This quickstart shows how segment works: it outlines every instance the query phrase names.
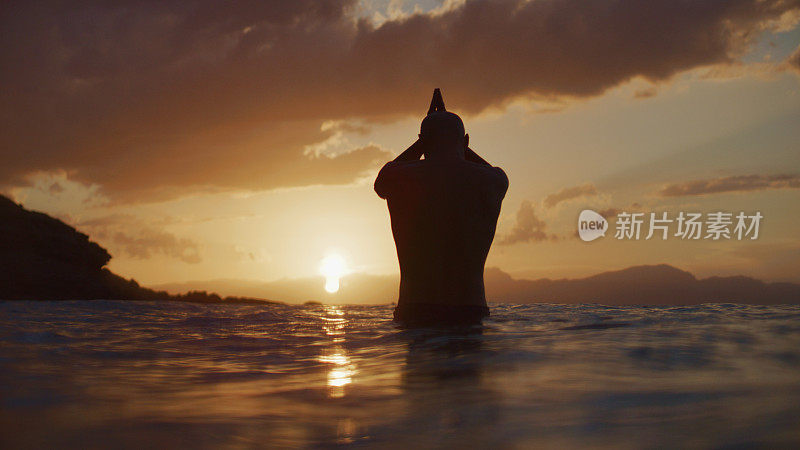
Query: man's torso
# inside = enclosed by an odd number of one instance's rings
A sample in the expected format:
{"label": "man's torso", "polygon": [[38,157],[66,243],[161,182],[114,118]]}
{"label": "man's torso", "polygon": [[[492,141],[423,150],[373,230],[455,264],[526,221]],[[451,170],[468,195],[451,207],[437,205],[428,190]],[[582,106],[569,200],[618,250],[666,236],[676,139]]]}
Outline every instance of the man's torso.
{"label": "man's torso", "polygon": [[486,258],[493,239],[501,204],[509,182],[501,169],[463,161],[448,164],[422,160],[403,163],[389,163],[381,172],[375,188],[387,199],[401,270],[401,280],[399,304],[416,303],[486,306],[483,282],[483,271]]}

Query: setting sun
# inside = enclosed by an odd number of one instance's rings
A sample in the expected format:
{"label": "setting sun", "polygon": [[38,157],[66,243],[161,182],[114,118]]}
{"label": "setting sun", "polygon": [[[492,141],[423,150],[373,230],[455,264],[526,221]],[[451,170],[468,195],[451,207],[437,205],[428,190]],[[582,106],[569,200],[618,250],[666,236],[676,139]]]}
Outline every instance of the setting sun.
{"label": "setting sun", "polygon": [[346,263],[343,257],[337,254],[332,254],[327,256],[321,261],[320,268],[320,273],[326,277],[325,290],[330,293],[336,293],[339,289],[339,280],[346,272]]}

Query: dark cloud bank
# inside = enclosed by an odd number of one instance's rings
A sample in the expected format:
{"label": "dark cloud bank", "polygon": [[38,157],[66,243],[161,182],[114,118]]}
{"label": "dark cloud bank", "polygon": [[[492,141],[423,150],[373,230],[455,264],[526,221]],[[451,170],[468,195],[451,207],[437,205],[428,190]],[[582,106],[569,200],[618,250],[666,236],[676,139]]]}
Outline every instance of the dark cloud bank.
{"label": "dark cloud bank", "polygon": [[323,120],[387,120],[411,114],[421,116],[431,87],[443,87],[453,108],[472,114],[522,96],[572,98],[593,96],[637,76],[656,83],[684,70],[735,60],[769,21],[798,6],[796,1],[767,0],[691,1],[661,0],[648,1],[516,0],[474,1],[437,16],[419,14],[375,26],[352,16],[355,1],[311,0],[247,2],[182,1],[88,1],[4,2],[0,8],[1,33],[0,150],[5,163],[0,168],[0,185],[10,186],[34,171],[66,170],[74,180],[101,184],[110,194],[146,197],[198,187],[261,189],[316,184],[346,183],[388,154],[382,149],[366,146],[335,158],[305,156],[303,146],[328,138],[336,129],[320,130]]}

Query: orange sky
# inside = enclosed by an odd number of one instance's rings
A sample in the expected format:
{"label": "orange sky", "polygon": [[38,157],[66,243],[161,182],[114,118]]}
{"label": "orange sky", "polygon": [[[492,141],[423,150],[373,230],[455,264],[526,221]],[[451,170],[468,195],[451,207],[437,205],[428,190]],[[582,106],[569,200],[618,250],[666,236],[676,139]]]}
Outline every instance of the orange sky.
{"label": "orange sky", "polygon": [[[702,276],[743,274],[769,280],[800,280],[800,241],[795,230],[800,179],[800,6],[778,1],[617,2],[543,1],[370,2],[309,0],[232,6],[189,1],[156,3],[125,8],[123,3],[85,2],[67,9],[56,2],[3,6],[2,104],[0,187],[24,206],[53,214],[82,230],[112,252],[111,270],[149,285],[196,280],[233,279],[263,281],[316,275],[325,255],[341,254],[352,273],[393,274],[398,270],[385,203],[372,193],[372,181],[380,165],[414,141],[433,88],[442,87],[447,108],[463,116],[472,147],[490,162],[504,168],[511,182],[488,263],[518,277],[574,277],[637,264],[668,263]],[[765,217],[758,241],[619,241],[610,236],[587,244],[574,238],[577,215],[582,209],[657,212],[760,211]]]}

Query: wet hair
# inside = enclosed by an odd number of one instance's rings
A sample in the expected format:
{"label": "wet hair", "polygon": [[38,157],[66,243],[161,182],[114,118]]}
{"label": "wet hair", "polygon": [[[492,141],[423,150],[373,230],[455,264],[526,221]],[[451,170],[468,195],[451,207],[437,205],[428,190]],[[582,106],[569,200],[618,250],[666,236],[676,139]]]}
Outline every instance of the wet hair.
{"label": "wet hair", "polygon": [[424,137],[462,138],[465,134],[465,129],[462,121],[460,117],[453,113],[445,111],[438,111],[427,115],[422,122],[419,134]]}

